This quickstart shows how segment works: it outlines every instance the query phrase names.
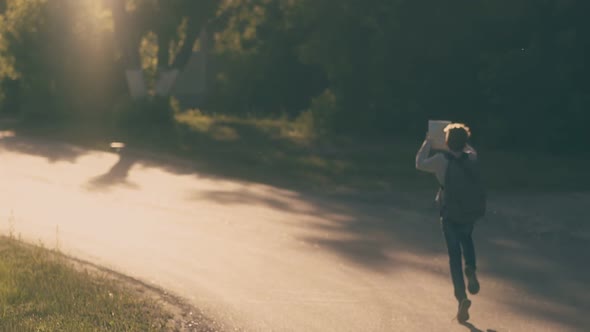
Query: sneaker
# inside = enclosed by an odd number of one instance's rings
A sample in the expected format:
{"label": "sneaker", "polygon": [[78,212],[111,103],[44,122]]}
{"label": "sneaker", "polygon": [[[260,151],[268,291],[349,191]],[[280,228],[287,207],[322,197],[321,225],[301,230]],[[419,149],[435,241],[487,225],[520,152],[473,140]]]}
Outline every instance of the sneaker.
{"label": "sneaker", "polygon": [[474,269],[469,266],[465,268],[465,274],[468,280],[468,286],[467,286],[469,293],[474,295],[479,293],[480,289],[480,285],[479,283]]}
{"label": "sneaker", "polygon": [[469,311],[468,311],[471,305],[471,301],[468,299],[463,299],[460,303],[457,315],[457,319],[459,323],[464,323],[468,321],[470,317],[469,315]]}

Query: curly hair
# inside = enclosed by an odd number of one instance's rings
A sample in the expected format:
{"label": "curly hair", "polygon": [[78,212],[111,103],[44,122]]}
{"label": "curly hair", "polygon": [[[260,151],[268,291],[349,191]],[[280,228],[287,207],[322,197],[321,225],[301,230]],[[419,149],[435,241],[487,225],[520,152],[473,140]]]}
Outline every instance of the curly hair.
{"label": "curly hair", "polygon": [[444,131],[446,134],[446,143],[450,150],[459,152],[463,150],[466,146],[468,141],[471,136],[471,129],[464,124],[460,123],[452,123],[445,127]]}

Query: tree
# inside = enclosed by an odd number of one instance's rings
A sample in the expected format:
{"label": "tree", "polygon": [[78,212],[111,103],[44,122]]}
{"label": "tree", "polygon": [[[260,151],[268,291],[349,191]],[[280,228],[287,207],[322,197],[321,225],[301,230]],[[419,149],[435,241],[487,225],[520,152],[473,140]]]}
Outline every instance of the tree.
{"label": "tree", "polygon": [[[171,70],[182,70],[190,58],[195,43],[204,30],[209,20],[215,17],[218,1],[212,0],[199,1],[181,0],[139,0],[135,1],[105,0],[112,10],[115,30],[119,47],[124,55],[122,59],[123,67],[135,74],[141,71],[139,51],[140,41],[145,34],[150,31],[156,34],[158,47],[157,58],[159,77],[163,78]],[[143,75],[136,76],[140,81],[134,84],[144,84]],[[147,92],[147,88],[142,91]]]}
{"label": "tree", "polygon": [[[21,95],[20,100],[30,102],[26,109],[111,109],[117,95],[126,94],[126,73],[147,74],[148,81],[158,87],[186,67],[196,46],[214,53],[216,65],[216,88],[209,105],[217,111],[297,116],[304,110],[335,132],[359,135],[421,135],[427,118],[439,118],[466,121],[491,144],[510,146],[516,142],[528,146],[573,147],[585,138],[583,124],[589,120],[590,92],[588,57],[590,42],[585,36],[590,30],[590,24],[584,15],[590,4],[581,0],[508,0],[486,1],[452,0],[338,0],[102,0],[0,0],[0,78],[4,95]],[[526,133],[532,128],[547,128],[547,134],[540,138]],[[147,96],[146,79],[137,74],[143,94]],[[162,95],[166,95],[166,89],[156,89]]]}

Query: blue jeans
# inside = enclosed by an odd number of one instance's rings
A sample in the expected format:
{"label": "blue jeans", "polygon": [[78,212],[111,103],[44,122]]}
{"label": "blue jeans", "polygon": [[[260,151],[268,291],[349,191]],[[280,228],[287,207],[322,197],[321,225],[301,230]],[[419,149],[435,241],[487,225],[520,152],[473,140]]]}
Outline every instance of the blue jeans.
{"label": "blue jeans", "polygon": [[469,223],[465,224],[452,222],[441,218],[442,228],[448,251],[450,265],[450,269],[454,290],[455,297],[459,302],[467,298],[463,273],[463,269],[462,258],[464,257],[466,266],[471,268],[474,272],[476,269],[476,259],[475,250],[472,238],[472,234],[474,227],[474,223]]}

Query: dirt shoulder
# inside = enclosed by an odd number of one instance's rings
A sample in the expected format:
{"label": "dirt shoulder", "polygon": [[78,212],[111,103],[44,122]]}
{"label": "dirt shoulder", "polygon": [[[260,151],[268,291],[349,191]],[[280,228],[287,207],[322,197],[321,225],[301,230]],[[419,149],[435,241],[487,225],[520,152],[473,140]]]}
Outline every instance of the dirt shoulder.
{"label": "dirt shoulder", "polygon": [[168,331],[179,332],[213,332],[222,331],[223,329],[218,323],[204,314],[197,308],[187,303],[184,299],[157,286],[148,284],[135,278],[127,276],[111,269],[99,266],[90,262],[66,255],[61,254],[59,255],[69,261],[75,269],[82,272],[87,272],[95,276],[106,278],[115,282],[139,298],[153,301],[161,307],[170,317],[167,328]]}

